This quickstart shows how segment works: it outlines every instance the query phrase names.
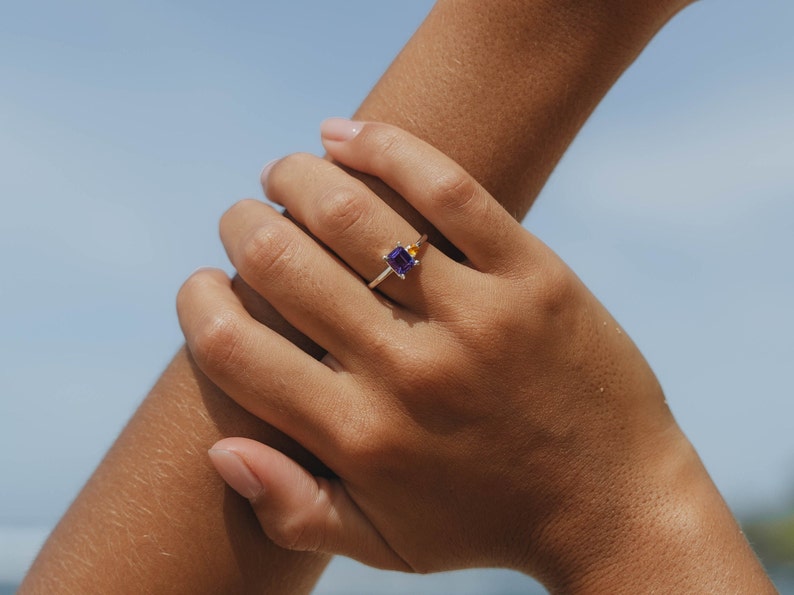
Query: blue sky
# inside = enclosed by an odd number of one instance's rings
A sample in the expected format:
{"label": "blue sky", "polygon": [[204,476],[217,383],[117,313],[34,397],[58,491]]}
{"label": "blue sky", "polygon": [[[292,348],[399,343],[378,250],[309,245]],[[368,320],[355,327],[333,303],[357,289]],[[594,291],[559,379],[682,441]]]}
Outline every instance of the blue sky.
{"label": "blue sky", "polygon": [[[125,4],[88,1],[8,3],[0,7],[0,237],[4,272],[0,293],[0,559],[9,547],[22,560],[41,534],[57,520],[181,342],[173,304],[177,287],[193,269],[204,264],[228,267],[216,234],[217,217],[237,198],[260,195],[257,173],[266,161],[297,149],[319,152],[318,123],[327,116],[350,114],[426,14],[431,2],[254,3],[146,2]],[[731,504],[740,512],[757,507],[775,510],[794,500],[794,402],[790,376],[794,354],[794,200],[794,4],[787,0],[703,0],[680,15],[655,40],[597,110],[556,171],[525,224],[566,259],[635,339],[659,375],[673,410]],[[0,580],[19,572],[7,558],[0,566]]]}

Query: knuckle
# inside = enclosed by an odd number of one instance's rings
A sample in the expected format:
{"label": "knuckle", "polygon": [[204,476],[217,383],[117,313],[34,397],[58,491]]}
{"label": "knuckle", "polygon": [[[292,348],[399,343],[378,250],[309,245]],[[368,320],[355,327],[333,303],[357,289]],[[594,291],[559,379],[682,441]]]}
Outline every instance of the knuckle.
{"label": "knuckle", "polygon": [[324,478],[317,478],[318,484],[326,484],[317,491],[314,501],[307,505],[284,514],[274,516],[267,535],[279,546],[286,549],[300,551],[322,551],[326,544],[327,520],[332,513],[333,506],[328,495],[328,480]]}
{"label": "knuckle", "polygon": [[394,334],[377,329],[369,336],[366,348],[367,353],[366,357],[380,362],[389,373],[399,375],[399,377],[419,379],[423,377],[424,363],[426,355],[432,355],[432,351],[421,345],[407,341],[395,340]]}
{"label": "knuckle", "polygon": [[241,261],[234,264],[242,271],[263,278],[276,278],[284,268],[287,260],[286,256],[291,250],[291,245],[293,240],[289,224],[286,219],[277,218],[259,226],[250,232],[244,240],[241,250]]}
{"label": "knuckle", "polygon": [[432,201],[440,208],[447,212],[466,214],[470,212],[479,194],[479,186],[473,178],[462,170],[454,170],[441,175],[432,183],[430,195]]}
{"label": "knuckle", "polygon": [[191,351],[202,369],[210,375],[233,373],[244,351],[241,347],[243,334],[238,316],[230,311],[218,311],[207,315],[198,328],[191,343]]}
{"label": "knuckle", "polygon": [[332,188],[327,191],[319,204],[318,215],[319,224],[328,231],[339,237],[347,235],[353,228],[366,223],[368,211],[369,201],[364,191],[349,184],[344,184]]}
{"label": "knuckle", "polygon": [[308,527],[305,520],[302,516],[284,516],[274,520],[267,534],[275,544],[284,549],[302,551],[307,551],[312,549],[308,539]]}
{"label": "knuckle", "polygon": [[346,452],[355,463],[356,469],[366,476],[373,478],[382,474],[389,475],[395,471],[395,463],[404,459],[402,451],[393,437],[395,426],[394,420],[387,414],[368,420],[357,435],[351,435],[346,446]]}
{"label": "knuckle", "polygon": [[401,153],[402,142],[401,135],[399,130],[390,126],[382,125],[374,125],[370,124],[364,129],[367,131],[366,138],[366,144],[376,160],[381,163],[394,161]]}
{"label": "knuckle", "polygon": [[544,264],[540,272],[532,278],[533,290],[536,311],[548,318],[557,318],[576,304],[578,294],[576,278],[572,272],[561,262],[553,261]]}
{"label": "knuckle", "polygon": [[403,422],[401,409],[390,402],[384,402],[381,394],[376,392],[364,393],[363,397],[357,405],[355,418],[348,419],[345,428],[338,434],[335,445],[336,452],[344,453],[343,462],[339,470],[343,472],[359,471],[368,476],[380,473],[388,473],[392,466],[394,455],[397,450],[397,443],[404,441],[405,434],[399,430]]}
{"label": "knuckle", "polygon": [[366,351],[365,357],[370,358],[374,361],[379,361],[388,362],[392,359],[394,350],[399,348],[394,345],[395,342],[392,340],[387,332],[381,332],[380,328],[374,328],[367,340]]}
{"label": "knuckle", "polygon": [[444,356],[440,350],[431,349],[426,346],[406,346],[400,350],[398,364],[405,372],[406,378],[406,385],[410,390],[413,386],[417,390],[424,390],[428,388],[428,383],[433,377],[433,373],[440,369],[440,363]]}
{"label": "knuckle", "polygon": [[396,381],[397,391],[401,399],[410,402],[423,399],[428,394],[436,394],[441,383],[449,378],[447,371],[450,362],[447,350],[449,343],[437,340],[428,345],[418,341],[396,341],[393,335],[377,333],[372,337],[372,341],[367,343],[367,352],[372,361],[381,362],[380,369],[382,373]]}

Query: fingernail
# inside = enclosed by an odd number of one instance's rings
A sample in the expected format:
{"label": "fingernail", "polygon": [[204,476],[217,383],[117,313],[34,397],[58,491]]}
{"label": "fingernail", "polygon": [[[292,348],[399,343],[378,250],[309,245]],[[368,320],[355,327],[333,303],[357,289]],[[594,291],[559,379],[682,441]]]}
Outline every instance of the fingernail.
{"label": "fingernail", "polygon": [[265,187],[271,170],[274,165],[281,159],[279,158],[271,161],[265,164],[261,171],[260,176],[260,181],[262,186]]}
{"label": "fingernail", "polygon": [[350,120],[343,118],[329,118],[322,122],[320,127],[321,135],[325,140],[338,141],[347,141],[352,139],[360,132],[363,127],[364,122]]}
{"label": "fingernail", "polygon": [[260,495],[264,489],[261,483],[240,456],[231,451],[219,449],[210,449],[208,452],[211,461],[220,475],[227,483],[231,487],[241,495],[249,500]]}

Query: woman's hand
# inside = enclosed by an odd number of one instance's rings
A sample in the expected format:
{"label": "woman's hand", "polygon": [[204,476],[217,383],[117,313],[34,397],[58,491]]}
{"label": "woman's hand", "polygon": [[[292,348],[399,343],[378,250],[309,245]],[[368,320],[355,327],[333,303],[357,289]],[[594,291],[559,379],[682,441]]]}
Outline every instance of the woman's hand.
{"label": "woman's hand", "polygon": [[292,324],[329,352],[319,362],[248,316],[221,271],[205,270],[192,275],[179,294],[179,317],[191,351],[202,370],[243,407],[292,436],[321,458],[338,477],[316,478],[278,451],[249,440],[231,437],[216,444],[210,455],[224,478],[253,504],[264,531],[282,547],[344,554],[375,566],[424,572],[471,566],[507,566],[535,575],[553,589],[573,589],[629,576],[639,568],[650,579],[661,572],[675,547],[703,534],[724,509],[691,447],[674,422],[655,377],[631,340],[575,275],[550,249],[519,225],[476,181],[443,154],[404,132],[383,124],[330,120],[323,125],[324,148],[341,164],[377,177],[397,191],[465,255],[465,263],[454,262],[429,243],[420,246],[415,257],[422,262],[400,279],[392,273],[373,290],[366,286],[386,268],[381,256],[421,235],[366,187],[331,162],[301,153],[274,164],[265,181],[267,195],[334,252],[326,251],[299,227],[263,203],[251,200],[238,203],[223,216],[220,236],[239,274]]}

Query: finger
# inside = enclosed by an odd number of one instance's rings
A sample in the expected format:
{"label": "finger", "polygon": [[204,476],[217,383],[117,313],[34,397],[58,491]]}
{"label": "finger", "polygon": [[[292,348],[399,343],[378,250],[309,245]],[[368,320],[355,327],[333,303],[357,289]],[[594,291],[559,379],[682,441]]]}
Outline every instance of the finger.
{"label": "finger", "polygon": [[345,363],[347,354],[363,348],[373,328],[388,328],[394,321],[392,312],[382,307],[381,299],[374,295],[359,278],[293,223],[262,202],[247,199],[236,204],[223,215],[220,226],[221,238],[231,261],[243,279],[297,329]]}
{"label": "finger", "polygon": [[[284,206],[296,220],[306,226],[311,233],[332,250],[368,283],[389,267],[382,257],[396,250],[401,256],[406,257],[397,247],[397,242],[408,249],[422,235],[363,183],[330,162],[305,153],[297,153],[284,158],[270,168],[263,181],[267,197]],[[391,274],[377,289],[395,301],[404,305],[418,306],[426,292],[419,278],[430,278],[435,285],[448,286],[456,278],[454,269],[459,266],[430,245],[423,245],[412,260],[423,265],[414,272],[411,259],[406,259],[406,270],[401,270],[401,275],[410,272],[411,282],[403,283],[399,275]]]}
{"label": "finger", "polygon": [[335,118],[324,122],[321,127],[324,147],[333,158],[352,168],[378,177],[402,196],[452,243],[465,254],[468,259],[478,270],[493,271],[509,265],[516,250],[522,250],[526,235],[517,221],[475,180],[459,165],[439,151],[423,141],[396,127],[379,123],[364,123]]}
{"label": "finger", "polygon": [[177,301],[179,320],[190,351],[200,369],[229,396],[245,409],[291,436],[310,450],[332,460],[345,423],[354,411],[345,396],[355,394],[346,388],[341,376],[302,351],[280,335],[255,321],[245,310],[231,287],[231,282],[221,270],[205,269],[193,274],[180,289]]}
{"label": "finger", "polygon": [[344,555],[378,568],[407,571],[411,569],[389,546],[351,498],[339,480],[315,477],[287,456],[268,446],[245,438],[228,438],[217,442],[209,452],[211,461],[225,481],[241,495],[250,501],[263,530],[274,543],[286,549]]}

